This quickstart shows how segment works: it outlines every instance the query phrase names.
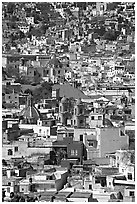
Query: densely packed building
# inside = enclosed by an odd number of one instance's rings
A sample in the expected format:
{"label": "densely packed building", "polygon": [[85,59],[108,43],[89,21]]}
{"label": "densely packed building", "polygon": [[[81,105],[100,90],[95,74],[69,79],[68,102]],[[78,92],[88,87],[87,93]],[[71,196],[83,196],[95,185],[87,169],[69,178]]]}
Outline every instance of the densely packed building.
{"label": "densely packed building", "polygon": [[135,202],[135,2],[48,2],[2,2],[2,9],[2,202],[40,202],[44,201],[53,202]]}

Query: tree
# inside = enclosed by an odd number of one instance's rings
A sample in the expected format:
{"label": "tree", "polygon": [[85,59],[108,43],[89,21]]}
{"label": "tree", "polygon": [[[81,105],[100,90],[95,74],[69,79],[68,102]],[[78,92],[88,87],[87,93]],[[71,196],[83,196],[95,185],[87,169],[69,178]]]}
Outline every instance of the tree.
{"label": "tree", "polygon": [[40,84],[38,83],[40,83],[42,79],[40,74],[36,69],[34,72],[34,83]]}
{"label": "tree", "polygon": [[111,2],[113,3],[108,3],[107,6],[107,10],[112,11],[110,10],[115,10],[117,7],[119,3],[120,2]]}
{"label": "tree", "polygon": [[110,30],[106,32],[105,31],[104,38],[105,40],[114,41],[117,39],[117,35],[115,31],[111,30]]}
{"label": "tree", "polygon": [[52,90],[52,85],[50,83],[46,82],[42,83],[40,87],[35,89],[33,92],[33,98],[35,102],[38,102],[42,99],[51,98]]}
{"label": "tree", "polygon": [[16,7],[14,2],[9,2],[7,5],[7,13],[8,13],[12,14],[15,10],[15,6]]}
{"label": "tree", "polygon": [[3,159],[2,160],[2,164],[3,166],[7,166],[7,162]]}
{"label": "tree", "polygon": [[45,34],[47,29],[50,27],[46,24],[42,24],[41,29],[43,34]]}
{"label": "tree", "polygon": [[33,95],[33,94],[32,90],[28,89],[27,88],[24,92],[25,94],[29,94]]}
{"label": "tree", "polygon": [[9,77],[13,77],[14,75],[15,78],[19,78],[19,68],[14,66],[15,65],[9,64],[11,65],[7,65],[6,70],[7,74]]}
{"label": "tree", "polygon": [[119,191],[117,194],[117,199],[123,200],[123,196],[121,192]]}
{"label": "tree", "polygon": [[6,197],[5,192],[6,192],[2,187],[2,202],[4,202],[4,198]]}
{"label": "tree", "polygon": [[135,151],[130,151],[127,150],[123,151],[121,159],[121,163],[125,163],[123,164],[128,165],[128,163],[132,162],[130,161],[134,162],[135,156]]}
{"label": "tree", "polygon": [[25,38],[25,34],[21,31],[19,31],[19,37],[20,39]]}
{"label": "tree", "polygon": [[67,154],[65,150],[61,149],[59,149],[56,153],[57,166],[58,165],[60,165],[61,161],[63,158],[67,158]]}
{"label": "tree", "polygon": [[33,36],[31,35],[39,37],[42,35],[42,31],[40,29],[36,28],[32,28],[29,33],[29,35]]}
{"label": "tree", "polygon": [[111,201],[112,200],[116,200],[116,197],[114,193],[113,192],[110,196]]}

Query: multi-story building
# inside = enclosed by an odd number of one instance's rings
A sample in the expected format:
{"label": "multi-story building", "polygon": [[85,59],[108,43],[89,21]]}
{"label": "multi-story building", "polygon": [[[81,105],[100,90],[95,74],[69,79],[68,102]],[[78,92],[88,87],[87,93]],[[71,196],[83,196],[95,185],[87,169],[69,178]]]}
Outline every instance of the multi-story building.
{"label": "multi-story building", "polygon": [[116,151],[116,150],[121,148],[128,147],[129,143],[129,137],[125,134],[124,134],[120,128],[110,127],[106,127],[102,128],[95,128],[89,129],[83,128],[75,128],[74,131],[74,140],[77,141],[81,141],[85,144],[87,151],[87,158],[90,159],[94,158],[95,157],[105,157],[106,153],[110,153]]}

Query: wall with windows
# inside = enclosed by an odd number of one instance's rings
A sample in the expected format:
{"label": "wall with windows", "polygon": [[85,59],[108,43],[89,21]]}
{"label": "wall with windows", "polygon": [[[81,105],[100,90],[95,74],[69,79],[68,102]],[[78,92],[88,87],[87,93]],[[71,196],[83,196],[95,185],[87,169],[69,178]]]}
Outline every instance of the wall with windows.
{"label": "wall with windows", "polygon": [[88,135],[93,135],[91,134],[95,132],[98,131],[94,128],[89,129],[91,128],[74,128],[74,141],[80,141],[84,143],[85,145],[86,143],[87,134]]}
{"label": "wall with windows", "polygon": [[25,124],[21,124],[20,123],[19,128],[24,129],[33,129],[34,133],[36,133],[40,136],[48,136],[46,137],[50,136],[50,130],[51,128],[50,127],[42,126],[41,125],[41,121],[39,121],[38,125]]}
{"label": "wall with windows", "polygon": [[15,141],[17,142],[13,142],[12,144],[6,144],[2,146],[2,158],[7,160],[12,158],[13,157],[17,157],[26,156],[27,154],[27,142],[21,142],[23,141],[19,142],[21,141]]}
{"label": "wall with windows", "polygon": [[80,128],[74,128],[74,141],[82,141],[85,145],[85,138],[86,132],[90,132],[90,129]]}
{"label": "wall with windows", "polygon": [[5,95],[5,99],[6,103],[16,104],[14,105],[19,106],[19,94],[17,94],[13,92],[14,93],[6,94]]}
{"label": "wall with windows", "polygon": [[83,146],[82,142],[78,142],[74,141],[73,143],[70,143],[67,145],[68,149],[67,147],[67,152],[68,158],[72,158],[79,159],[80,163],[82,162],[83,154]]}
{"label": "wall with windows", "polygon": [[129,196],[127,197],[135,196],[135,188],[133,188],[127,187],[129,188],[125,188],[124,191],[124,196]]}
{"label": "wall with windows", "polygon": [[90,128],[97,127],[98,126],[99,127],[103,126],[103,115],[99,114],[95,114],[91,113],[89,117],[89,124]]}
{"label": "wall with windows", "polygon": [[28,147],[28,142],[21,141],[17,141],[11,144],[5,145],[2,146],[2,159],[10,160],[10,159],[14,157],[31,156],[33,154],[49,154],[51,150],[51,147],[47,146],[39,147]]}

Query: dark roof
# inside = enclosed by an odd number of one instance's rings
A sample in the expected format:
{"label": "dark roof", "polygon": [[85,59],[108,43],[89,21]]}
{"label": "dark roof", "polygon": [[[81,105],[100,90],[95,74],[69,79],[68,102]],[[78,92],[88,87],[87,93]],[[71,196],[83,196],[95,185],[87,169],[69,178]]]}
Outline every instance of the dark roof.
{"label": "dark roof", "polygon": [[[102,95],[92,95],[90,96],[89,97],[89,98],[94,100],[98,99],[102,97]],[[105,95],[105,98],[109,100],[110,102],[112,99],[112,95]]]}
{"label": "dark roof", "polygon": [[50,65],[54,65],[55,67],[60,66],[58,67],[62,67],[62,63],[59,61],[60,60],[55,57],[57,56],[53,56],[49,61],[48,64]]}
{"label": "dark roof", "polygon": [[107,106],[106,105],[105,110],[114,110],[119,109],[115,106]]}
{"label": "dark roof", "polygon": [[83,164],[86,165],[108,165],[110,163],[110,159],[108,158],[95,158],[93,159],[84,161]]}
{"label": "dark roof", "polygon": [[89,97],[87,96],[78,89],[73,87],[68,83],[62,85],[56,84],[53,86],[53,89],[59,89],[60,98],[61,97],[66,96],[67,98],[71,98],[71,97],[75,99],[80,99],[78,98],[85,99],[89,99]]}
{"label": "dark roof", "polygon": [[135,189],[135,186],[129,186],[127,187],[125,188],[127,189]]}
{"label": "dark roof", "polygon": [[67,146],[67,144],[63,141],[65,140],[61,140],[59,141],[55,141],[51,144],[53,144],[53,147],[58,146],[68,147]]}
{"label": "dark roof", "polygon": [[72,139],[66,138],[63,140],[57,140],[52,143],[53,145],[53,147],[58,146],[62,146],[67,147],[68,144],[78,144],[82,145],[83,143],[80,141],[73,141]]}
{"label": "dark roof", "polygon": [[65,198],[69,197],[72,193],[73,192],[58,192],[56,196],[56,197],[60,198],[61,197],[65,197]]}
{"label": "dark roof", "polygon": [[75,197],[82,198],[89,198],[91,195],[91,193],[83,192],[75,192],[69,197],[73,198],[77,198]]}
{"label": "dark roof", "polygon": [[117,176],[113,177],[117,180],[126,180],[126,176],[122,175]]}

